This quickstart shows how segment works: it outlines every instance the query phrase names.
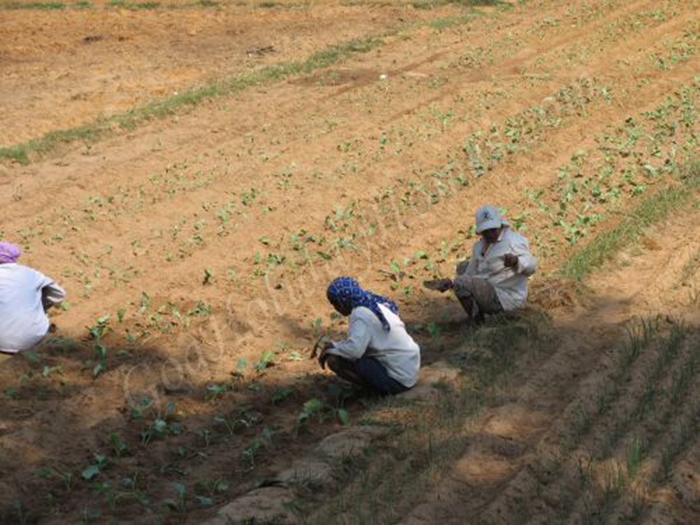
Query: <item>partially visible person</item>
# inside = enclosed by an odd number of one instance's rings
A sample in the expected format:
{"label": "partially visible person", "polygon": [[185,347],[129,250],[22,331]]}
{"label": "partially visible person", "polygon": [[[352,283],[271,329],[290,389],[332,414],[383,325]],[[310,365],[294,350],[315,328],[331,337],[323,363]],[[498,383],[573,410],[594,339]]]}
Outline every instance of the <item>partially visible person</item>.
{"label": "partially visible person", "polygon": [[531,254],[527,239],[511,229],[509,224],[495,206],[485,205],[476,211],[476,232],[481,237],[472,248],[471,258],[458,264],[455,279],[443,279],[426,283],[428,287],[442,292],[452,289],[470,318],[477,322],[483,321],[484,314],[493,314],[513,311],[523,307],[527,302],[528,279],[537,270],[537,259]]}
{"label": "partially visible person", "polygon": [[349,330],[346,340],[328,343],[319,357],[319,362],[324,369],[326,365],[338,376],[380,395],[393,395],[407,390],[417,383],[420,364],[420,348],[406,331],[405,326],[398,315],[398,307],[392,300],[362,289],[357,281],[350,277],[339,277],[330,284],[327,290],[327,299],[341,315],[349,316]]}
{"label": "partially visible person", "polygon": [[12,354],[28,349],[40,342],[49,331],[50,323],[45,311],[54,306],[59,305],[65,297],[65,291],[51,279],[40,272],[16,263],[21,254],[20,248],[7,242],[0,242],[0,352]]}

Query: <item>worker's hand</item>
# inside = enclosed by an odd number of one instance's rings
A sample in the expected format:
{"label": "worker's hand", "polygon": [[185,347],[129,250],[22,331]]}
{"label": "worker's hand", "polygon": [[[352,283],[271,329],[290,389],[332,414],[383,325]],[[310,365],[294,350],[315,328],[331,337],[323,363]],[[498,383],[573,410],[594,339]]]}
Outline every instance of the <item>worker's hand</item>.
{"label": "worker's hand", "polygon": [[507,253],[509,254],[504,255],[504,265],[509,268],[517,268],[518,264],[518,257],[511,253]]}
{"label": "worker's hand", "polygon": [[437,290],[441,292],[445,292],[453,288],[453,282],[450,278],[445,278],[440,280],[440,281],[437,285]]}
{"label": "worker's hand", "polygon": [[444,292],[449,290],[453,288],[453,283],[451,279],[447,278],[443,278],[441,279],[437,279],[429,281],[426,281],[423,283],[426,288],[440,292]]}

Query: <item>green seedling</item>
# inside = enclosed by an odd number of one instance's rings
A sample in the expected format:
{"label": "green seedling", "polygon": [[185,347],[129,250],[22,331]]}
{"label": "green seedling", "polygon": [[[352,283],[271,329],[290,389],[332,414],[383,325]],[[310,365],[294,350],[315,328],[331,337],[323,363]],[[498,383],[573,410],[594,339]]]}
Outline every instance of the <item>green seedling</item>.
{"label": "green seedling", "polygon": [[218,479],[211,482],[197,482],[194,487],[195,493],[195,497],[202,507],[211,507],[214,503],[214,498],[217,494],[221,494],[229,489],[230,485],[229,481],[225,479]]}
{"label": "green seedling", "polygon": [[288,399],[293,395],[293,390],[289,387],[283,387],[276,390],[273,393],[270,399],[270,402],[275,405],[282,403]]}
{"label": "green seedling", "polygon": [[324,402],[317,398],[312,398],[304,403],[303,408],[299,415],[297,417],[296,425],[297,429],[305,425],[315,417],[322,419],[324,411],[326,407]]}
{"label": "green seedling", "polygon": [[111,329],[107,326],[111,315],[107,314],[97,319],[96,323],[92,327],[88,327],[89,334],[94,341],[93,349],[97,359],[97,364],[93,367],[92,372],[93,378],[96,378],[107,370],[107,356],[108,350],[106,346],[103,342],[103,337]]}
{"label": "green seedling", "polygon": [[113,499],[113,495],[111,498],[111,484],[108,482],[97,482],[93,485],[93,489],[96,495],[108,494],[109,499]]}
{"label": "green seedling", "polygon": [[203,444],[203,448],[208,449],[212,441],[212,431],[207,428],[199,428],[195,433],[198,438]]}
{"label": "green seedling", "polygon": [[150,396],[144,395],[137,400],[136,404],[132,410],[132,417],[135,419],[142,419],[144,412],[153,408],[154,404],[153,400]]}
{"label": "green seedling", "polygon": [[273,435],[272,431],[269,427],[265,426],[260,435],[256,436],[245,449],[241,452],[241,458],[245,466],[250,470],[254,468],[257,460],[261,452],[271,444]]}
{"label": "green seedling", "polygon": [[290,352],[289,359],[292,361],[300,361],[305,360],[305,358],[299,351],[295,350],[294,350]]}
{"label": "green seedling", "polygon": [[189,316],[194,316],[205,317],[209,316],[212,312],[212,307],[208,304],[201,300],[197,302],[194,308],[188,311],[187,314]]}
{"label": "green seedling", "polygon": [[21,353],[20,355],[31,363],[37,365],[42,363],[42,360],[39,354],[34,350],[28,350],[26,351]]}
{"label": "green seedling", "polygon": [[245,375],[247,368],[247,358],[238,358],[236,361],[236,367],[235,371],[231,372],[231,375],[236,379],[242,379]]}
{"label": "green seedling", "polygon": [[313,334],[316,339],[325,333],[325,331],[323,328],[323,318],[318,316],[315,320],[310,323]]}
{"label": "green seedling", "polygon": [[86,524],[92,523],[102,517],[102,511],[98,508],[89,507],[85,505],[81,514],[81,523]]}
{"label": "green seedling", "polygon": [[210,507],[214,505],[214,499],[208,496],[195,495],[195,497],[202,507]]}
{"label": "green seedling", "polygon": [[272,365],[273,360],[275,356],[274,352],[270,350],[264,350],[257,362],[254,366],[256,372],[261,373],[265,370]]}
{"label": "green seedling", "polygon": [[140,307],[139,311],[142,313],[146,312],[150,307],[151,303],[151,301],[150,297],[146,292],[142,292],[139,301]]}
{"label": "green seedling", "polygon": [[140,435],[142,444],[147,445],[154,439],[161,439],[171,435],[178,435],[183,431],[180,423],[173,419],[176,413],[176,407],[174,403],[168,403],[164,414],[161,414],[159,410],[154,420]]}
{"label": "green seedling", "polygon": [[215,416],[213,419],[214,423],[218,425],[224,426],[229,434],[230,436],[234,435],[236,427],[236,421],[230,421],[226,418],[222,416]]}
{"label": "green seedling", "polygon": [[161,418],[156,418],[140,435],[142,444],[147,445],[154,439],[162,439],[169,435],[179,435],[181,432],[181,427],[180,423],[176,421],[170,422]]}
{"label": "green seedling", "polygon": [[350,418],[349,414],[347,410],[343,408],[339,408],[335,410],[338,421],[343,425],[348,425],[350,422]]}
{"label": "green seedling", "polygon": [[389,266],[389,270],[379,270],[383,273],[389,276],[393,282],[397,282],[401,280],[406,276],[405,272],[401,268],[400,263],[396,261],[392,261]]}
{"label": "green seedling", "polygon": [[67,492],[71,492],[75,478],[71,472],[62,472],[54,471],[57,475],[63,482],[65,488]]}
{"label": "green seedling", "polygon": [[61,366],[49,367],[51,366],[44,366],[42,374],[44,378],[49,378],[51,374],[55,372],[62,376],[63,372],[63,371]]}
{"label": "green seedling", "polygon": [[35,470],[33,474],[37,477],[43,479],[47,479],[51,477],[53,473],[53,471],[49,469],[44,468],[40,468],[40,469]]}
{"label": "green seedling", "polygon": [[426,327],[429,333],[432,338],[437,338],[441,335],[442,331],[442,330],[439,324],[435,322],[431,322],[426,325]]}
{"label": "green seedling", "polygon": [[173,486],[177,495],[176,499],[170,498],[166,498],[163,502],[166,506],[172,510],[180,512],[184,512],[186,509],[186,502],[187,490],[184,484],[180,483],[174,483]]}
{"label": "green seedling", "polygon": [[129,454],[130,452],[129,448],[126,442],[122,439],[120,435],[116,433],[110,433],[110,441],[112,445],[112,450],[115,456],[120,458]]}
{"label": "green seedling", "polygon": [[262,418],[260,414],[254,413],[250,414],[244,411],[232,418],[228,418],[223,416],[214,416],[214,422],[218,425],[222,425],[230,435],[234,435],[238,429],[244,430],[251,427],[259,422]]}
{"label": "green seedling", "polygon": [[10,387],[4,390],[4,395],[10,399],[17,399],[19,395],[19,389],[15,387]]}
{"label": "green seedling", "polygon": [[94,454],[94,462],[87,467],[81,471],[81,475],[84,480],[89,481],[93,479],[97,476],[106,468],[107,464],[107,456],[100,454]]}
{"label": "green seedling", "polygon": [[218,398],[222,396],[227,392],[231,390],[231,385],[226,383],[215,383],[207,385],[205,395],[205,399],[209,400],[213,400]]}

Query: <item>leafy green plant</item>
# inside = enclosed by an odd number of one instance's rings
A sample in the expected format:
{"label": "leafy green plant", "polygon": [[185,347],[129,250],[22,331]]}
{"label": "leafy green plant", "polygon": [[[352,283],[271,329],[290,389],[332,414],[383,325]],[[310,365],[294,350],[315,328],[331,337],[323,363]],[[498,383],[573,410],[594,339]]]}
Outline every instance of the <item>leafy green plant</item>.
{"label": "leafy green plant", "polygon": [[115,456],[120,458],[129,454],[130,452],[128,445],[122,438],[119,434],[114,432],[110,434],[110,441],[112,445],[112,450]]}
{"label": "leafy green plant", "polygon": [[176,498],[166,498],[163,502],[167,507],[175,511],[184,512],[186,508],[187,489],[185,485],[181,483],[177,482],[172,485],[176,493]]}
{"label": "leafy green plant", "polygon": [[301,426],[305,424],[311,420],[315,416],[321,418],[325,405],[323,401],[317,398],[313,398],[304,402],[303,409],[297,417],[297,426]]}
{"label": "leafy green plant", "polygon": [[93,479],[97,476],[106,468],[107,464],[107,456],[100,454],[94,454],[94,461],[87,467],[81,471],[81,476],[84,480],[89,481]]}
{"label": "leafy green plant", "polygon": [[434,322],[431,322],[426,325],[426,327],[429,333],[433,338],[437,338],[441,335],[442,331],[442,329],[438,323]]}
{"label": "leafy green plant", "polygon": [[204,427],[196,430],[195,434],[200,442],[203,444],[203,448],[208,449],[212,441],[213,436],[212,431],[208,428]]}
{"label": "leafy green plant", "polygon": [[230,481],[220,478],[209,482],[197,482],[194,487],[195,497],[202,507],[211,507],[214,503],[214,499],[217,495],[227,491],[230,486]]}
{"label": "leafy green plant", "polygon": [[256,372],[261,373],[269,367],[272,363],[275,357],[275,353],[270,350],[264,350],[257,362],[255,363],[254,368]]}
{"label": "leafy green plant", "polygon": [[229,383],[212,383],[206,386],[205,399],[209,400],[213,400],[219,398],[232,389],[232,385]]}
{"label": "leafy green plant", "polygon": [[274,391],[270,399],[270,402],[275,405],[280,404],[290,398],[293,394],[293,389],[289,387],[281,387]]}
{"label": "leafy green plant", "polygon": [[[178,435],[183,431],[180,422],[175,420],[176,408],[175,403],[167,403],[164,414],[157,410],[154,419],[140,434],[141,442],[143,445],[147,445],[154,439],[162,439],[170,435]],[[152,402],[147,407],[153,409]],[[138,414],[142,415],[142,411]]]}
{"label": "leafy green plant", "polygon": [[93,349],[97,359],[97,364],[95,364],[92,370],[93,378],[96,378],[107,370],[107,358],[108,350],[103,341],[103,337],[109,330],[108,323],[110,319],[110,315],[108,314],[98,318],[95,324],[88,328],[89,334],[94,341],[93,345]]}
{"label": "leafy green plant", "polygon": [[342,425],[348,425],[350,422],[350,416],[348,412],[345,408],[337,408],[336,410],[336,414],[339,421]]}
{"label": "leafy green plant", "polygon": [[254,468],[259,457],[263,450],[272,444],[273,432],[268,426],[265,426],[260,434],[252,439],[250,443],[241,451],[241,459],[246,467],[250,470]]}
{"label": "leafy green plant", "polygon": [[66,491],[71,492],[73,485],[75,479],[72,473],[68,471],[62,472],[55,471],[58,476],[63,482]]}

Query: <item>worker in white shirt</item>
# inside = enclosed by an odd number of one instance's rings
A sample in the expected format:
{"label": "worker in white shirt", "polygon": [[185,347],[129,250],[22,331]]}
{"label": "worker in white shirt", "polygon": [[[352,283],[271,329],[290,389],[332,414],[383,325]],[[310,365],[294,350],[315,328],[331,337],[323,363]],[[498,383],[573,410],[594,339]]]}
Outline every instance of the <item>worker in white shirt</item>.
{"label": "worker in white shirt", "polygon": [[5,242],[0,242],[0,353],[13,354],[30,348],[40,342],[48,333],[50,325],[46,312],[50,307],[59,305],[65,297],[65,291],[51,279],[40,272],[16,263],[22,252],[16,245]]}
{"label": "worker in white shirt", "polygon": [[470,318],[477,322],[483,321],[484,315],[517,310],[527,303],[527,280],[537,270],[537,260],[530,252],[529,245],[526,238],[512,230],[495,206],[485,205],[476,211],[476,233],[482,237],[473,247],[471,258],[457,265],[457,276],[453,279],[442,279],[426,282],[427,287],[443,292],[452,289]]}
{"label": "worker in white shirt", "polygon": [[350,316],[348,337],[344,341],[328,343],[318,358],[323,369],[327,364],[332,371],[342,378],[362,386],[375,393],[382,395],[392,395],[405,391],[416,384],[420,365],[420,348],[406,331],[404,324],[398,316],[398,307],[392,300],[362,289],[355,279],[348,277],[339,277],[330,284],[327,290],[327,299],[341,315]]}

